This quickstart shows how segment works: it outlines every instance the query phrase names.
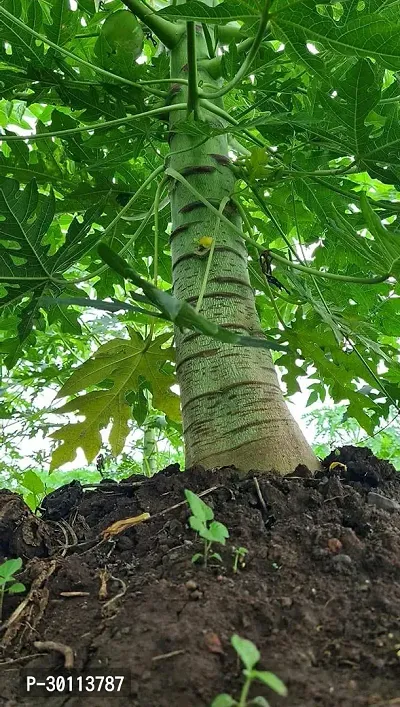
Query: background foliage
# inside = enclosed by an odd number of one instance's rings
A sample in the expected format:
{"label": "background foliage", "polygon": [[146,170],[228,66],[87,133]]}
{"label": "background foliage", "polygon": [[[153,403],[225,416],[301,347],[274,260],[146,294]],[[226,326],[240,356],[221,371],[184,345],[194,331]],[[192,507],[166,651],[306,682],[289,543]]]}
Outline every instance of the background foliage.
{"label": "background foliage", "polygon": [[[84,447],[90,463],[102,447],[98,430],[111,424],[111,453],[121,454],[127,434],[144,427],[148,415],[164,414],[163,436],[180,451],[180,426],[176,395],[169,390],[174,381],[172,324],[139,311],[98,314],[70,302],[78,296],[138,303],[138,288],[104,265],[96,251],[101,240],[124,255],[143,279],[153,280],[156,257],[159,288],[167,292],[171,287],[168,199],[160,202],[157,251],[152,210],[159,177],[168,151],[166,116],[159,109],[168,102],[169,52],[146,27],[142,54],[119,44],[116,60],[102,40],[102,24],[123,2],[5,0],[0,9],[0,349],[3,399],[0,405],[9,455],[17,454],[6,427],[18,419],[24,434],[50,433],[59,420],[37,401],[43,389],[62,390],[68,400],[63,410],[78,413],[85,421],[72,418],[53,438],[63,441],[53,457],[53,469],[74,458],[78,447]],[[285,257],[287,263],[274,259],[274,274],[289,292],[267,282],[259,266],[257,249],[249,243],[250,272],[263,329],[287,350],[272,353],[282,372],[288,396],[299,390],[299,376],[309,376],[310,402],[324,401],[328,390],[333,402],[345,404],[347,419],[370,435],[398,408],[400,397],[399,339],[400,333],[399,284],[400,214],[400,79],[400,1],[350,0],[317,3],[312,0],[275,0],[271,3],[269,24],[251,68],[225,97],[225,118],[217,128],[201,121],[183,120],[176,129],[198,136],[200,142],[216,132],[227,132],[239,179],[236,197],[244,210],[248,232],[255,243]],[[170,20],[206,22],[222,34],[225,22],[239,21],[233,41],[220,40],[213,68],[229,81],[239,69],[256,32],[263,4],[226,0],[212,8],[194,0],[180,6],[154,2],[154,11]],[[127,369],[110,367],[102,375],[85,376],[103,351],[133,344],[144,354],[149,330],[160,344],[151,367],[142,362],[136,375],[127,376]],[[286,266],[311,264],[317,274]],[[82,424],[88,431],[89,444],[81,443]],[[340,280],[322,276],[321,272],[342,276]],[[146,300],[141,307],[154,313]]]}

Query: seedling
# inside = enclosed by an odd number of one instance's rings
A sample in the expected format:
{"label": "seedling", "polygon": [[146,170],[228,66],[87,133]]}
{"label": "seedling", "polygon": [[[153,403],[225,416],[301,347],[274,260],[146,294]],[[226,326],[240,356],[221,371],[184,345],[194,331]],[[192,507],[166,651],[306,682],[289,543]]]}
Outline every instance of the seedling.
{"label": "seedling", "polygon": [[211,552],[213,543],[218,543],[224,546],[229,534],[228,529],[221,523],[214,520],[214,514],[212,509],[199,498],[196,494],[185,488],[185,495],[193,516],[189,516],[189,524],[192,529],[196,531],[201,538],[204,539],[204,549],[203,553],[196,553],[192,558],[192,562],[194,563],[202,559],[205,568],[209,559],[215,559],[222,563],[222,558],[218,552]]}
{"label": "seedling", "polygon": [[232,645],[245,667],[243,673],[245,680],[239,700],[235,700],[232,696],[226,693],[218,695],[213,701],[211,707],[249,707],[252,705],[260,707],[269,707],[269,703],[264,697],[260,696],[248,700],[248,695],[252,682],[256,680],[270,687],[273,691],[282,696],[287,696],[287,689],[283,682],[273,673],[266,671],[259,671],[255,669],[255,666],[260,659],[260,654],[254,643],[235,634],[231,639]]}
{"label": "seedling", "polygon": [[1,622],[4,596],[5,592],[12,594],[24,592],[26,588],[23,584],[15,581],[14,574],[20,570],[22,566],[22,559],[20,558],[7,560],[0,565],[0,620]]}
{"label": "seedling", "polygon": [[233,563],[233,573],[237,573],[239,568],[242,569],[245,567],[245,556],[248,552],[247,548],[243,547],[238,547],[232,546],[232,550],[234,558]]}

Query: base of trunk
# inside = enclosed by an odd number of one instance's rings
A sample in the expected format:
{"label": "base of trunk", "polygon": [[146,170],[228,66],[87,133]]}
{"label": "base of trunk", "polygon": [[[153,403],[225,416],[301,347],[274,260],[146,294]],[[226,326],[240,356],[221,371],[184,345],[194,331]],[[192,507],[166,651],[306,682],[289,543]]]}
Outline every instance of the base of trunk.
{"label": "base of trunk", "polygon": [[195,463],[200,464],[206,468],[216,468],[224,466],[234,466],[241,471],[246,472],[251,470],[272,471],[283,475],[289,473],[298,463],[305,464],[312,472],[321,469],[320,462],[303,436],[295,421],[289,420],[287,426],[287,432],[284,437],[284,446],[282,442],[282,431],[277,438],[271,437],[270,430],[266,439],[250,441],[228,451],[216,452],[195,460],[186,459],[186,464],[188,468]]}

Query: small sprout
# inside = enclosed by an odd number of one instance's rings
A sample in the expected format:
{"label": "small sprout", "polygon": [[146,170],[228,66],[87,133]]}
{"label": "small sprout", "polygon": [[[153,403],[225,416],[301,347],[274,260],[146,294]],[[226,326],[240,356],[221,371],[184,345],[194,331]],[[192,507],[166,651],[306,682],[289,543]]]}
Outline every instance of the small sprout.
{"label": "small sprout", "polygon": [[248,700],[248,695],[252,682],[256,680],[266,685],[275,692],[281,696],[287,696],[288,693],[285,685],[275,674],[268,671],[261,671],[254,669],[260,658],[260,654],[254,643],[235,634],[231,639],[232,645],[245,667],[243,673],[245,680],[239,700],[235,700],[231,695],[224,693],[217,696],[213,701],[211,707],[249,707],[252,705],[260,707],[269,707],[269,703],[264,697],[260,696]]}
{"label": "small sprout", "polygon": [[197,552],[192,558],[193,564],[202,558],[205,568],[209,559],[214,559],[222,563],[222,558],[219,553],[211,552],[212,545],[216,542],[225,545],[226,540],[229,536],[228,529],[221,523],[214,520],[214,514],[211,508],[206,504],[196,494],[185,488],[185,496],[190,508],[192,514],[189,518],[189,524],[191,528],[197,532],[200,537],[204,539],[204,550],[203,554]]}
{"label": "small sprout", "polygon": [[233,573],[237,573],[239,568],[243,570],[246,564],[245,560],[245,556],[248,552],[247,548],[243,547],[238,547],[232,546],[232,552],[234,557],[233,566]]}
{"label": "small sprout", "polygon": [[22,593],[26,589],[23,584],[15,581],[14,574],[20,570],[22,566],[22,559],[20,558],[7,560],[0,565],[0,622],[2,617],[2,611],[4,596],[6,592],[10,594]]}

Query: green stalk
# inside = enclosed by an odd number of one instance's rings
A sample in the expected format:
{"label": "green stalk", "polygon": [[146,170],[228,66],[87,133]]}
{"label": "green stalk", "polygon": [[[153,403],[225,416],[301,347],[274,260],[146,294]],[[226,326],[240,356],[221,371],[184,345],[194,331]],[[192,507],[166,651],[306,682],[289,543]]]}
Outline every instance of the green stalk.
{"label": "green stalk", "polygon": [[[318,177],[314,176],[313,180],[318,183],[334,192],[351,199],[356,201],[360,200],[362,192],[348,191],[330,183]],[[387,209],[390,205],[391,213],[396,210],[396,212],[400,211],[400,205],[390,201],[386,202],[381,200],[373,200],[374,205],[383,209]],[[355,187],[360,186],[355,183],[354,184]]]}
{"label": "green stalk", "polygon": [[204,565],[205,569],[207,567],[208,557],[209,552],[211,547],[211,540],[209,543],[206,539],[204,542]]}
{"label": "green stalk", "polygon": [[[47,276],[31,276],[15,277],[8,275],[4,276],[0,276],[0,282],[21,282],[19,281],[28,282],[44,282],[50,278]],[[21,296],[18,296],[18,300],[19,298]]]}
{"label": "green stalk", "polygon": [[148,27],[168,49],[172,49],[178,44],[184,33],[184,28],[161,17],[150,7],[139,0],[122,0],[126,7]]}
{"label": "green stalk", "polygon": [[144,85],[161,84],[178,84],[187,85],[188,83],[187,79],[177,78],[170,78],[166,79],[160,79],[144,80],[140,82],[140,86]]}
{"label": "green stalk", "polygon": [[[213,256],[215,248],[218,229],[220,220],[220,216],[216,221],[214,229],[213,238],[208,257],[205,271],[200,290],[199,295],[196,306],[196,311],[199,312],[200,311],[206,289],[208,279],[210,271]],[[219,209],[219,214],[221,215],[225,207],[229,200],[226,196],[221,202]]]}
{"label": "green stalk", "polygon": [[186,22],[187,28],[187,47],[188,69],[188,81],[187,104],[187,112],[189,116],[192,112],[195,120],[198,120],[199,101],[198,92],[197,66],[196,53],[196,44],[195,23],[191,21]]}
{"label": "green stalk", "polygon": [[275,226],[279,232],[286,245],[295,258],[297,259],[297,255],[294,249],[280,225],[279,223],[271,211],[265,203],[265,201],[254,187],[250,187],[252,192],[261,208]]}
{"label": "green stalk", "polygon": [[270,0],[266,0],[262,13],[258,30],[250,49],[241,67],[231,81],[230,81],[218,91],[208,94],[204,93],[204,98],[214,100],[223,96],[235,87],[248,72],[253,61],[257,53],[263,39],[268,21],[269,14]]}
{"label": "green stalk", "polygon": [[243,32],[241,27],[238,22],[233,21],[224,25],[217,25],[217,37],[219,43],[227,45],[234,41],[236,42],[243,37]]}
{"label": "green stalk", "polygon": [[159,236],[159,205],[162,193],[164,188],[167,181],[165,176],[160,182],[157,188],[154,203],[154,260],[153,264],[154,284],[157,288],[158,280],[158,258]]}
{"label": "green stalk", "polygon": [[218,209],[214,206],[195,188],[181,175],[175,170],[169,167],[165,172],[183,185],[215,215],[233,230],[238,235],[242,238],[244,238],[258,249],[266,250],[250,238],[245,236],[242,230],[230,221],[223,213],[221,214]]}
{"label": "green stalk", "polygon": [[[203,94],[201,94],[200,99],[200,104],[206,108],[212,113],[224,119],[230,124],[239,127],[241,127],[239,121],[236,120],[231,116],[224,110],[203,97]],[[265,142],[265,141],[255,136],[247,129],[241,128],[243,134],[252,142],[259,146],[264,147],[268,150],[270,150],[269,146]],[[276,152],[272,154],[276,157]]]}
{"label": "green stalk", "polygon": [[[215,56],[211,58],[204,58],[199,60],[198,65],[199,69],[205,71],[213,81],[222,78],[222,68],[221,57],[215,57]],[[200,86],[208,87],[212,87],[213,85],[209,83],[202,81]],[[199,89],[199,93],[201,96],[201,92]]]}
{"label": "green stalk", "polygon": [[382,99],[378,102],[381,104],[388,104],[397,103],[400,101],[400,97],[399,96],[395,96],[395,97],[384,99]]}
{"label": "green stalk", "polygon": [[212,38],[210,32],[206,23],[202,23],[202,27],[207,47],[208,55],[209,53],[209,58],[212,59],[215,57],[215,52],[213,43]]}
{"label": "green stalk", "polygon": [[340,176],[342,175],[356,173],[358,170],[354,161],[346,167],[333,169],[321,170],[307,172],[307,171],[290,170],[284,171],[283,176],[288,177],[288,176],[301,177],[315,177],[323,176],[321,177],[330,176]]}
{"label": "green stalk", "polygon": [[[158,280],[158,259],[159,237],[159,206],[160,200],[167,178],[164,176],[157,187],[154,203],[154,245],[153,268],[154,284],[157,288]],[[153,337],[155,325],[155,319],[153,319],[150,326],[149,335],[147,341],[146,351],[150,345]]]}
{"label": "green stalk", "polygon": [[250,687],[252,682],[252,678],[247,677],[242,689],[239,702],[238,707],[246,707],[247,703],[247,699]]}
{"label": "green stalk", "polygon": [[81,127],[63,130],[24,136],[17,135],[13,136],[5,135],[0,135],[0,141],[9,142],[18,141],[46,139],[50,137],[63,137],[94,130],[103,129],[124,125],[132,120],[154,115],[158,115],[181,110],[186,107],[186,103],[164,106],[160,106],[151,110],[131,116],[127,116],[122,118]]}
{"label": "green stalk", "polygon": [[[146,476],[151,477],[157,472],[157,446],[156,431],[154,427],[145,424],[143,436],[143,461],[142,465],[143,471]],[[149,408],[150,406],[150,400],[148,400]]]}
{"label": "green stalk", "polygon": [[[268,291],[269,297],[278,320],[285,330],[287,328],[285,323],[279,312],[272,290],[269,283],[267,279],[263,279],[263,286],[266,285]],[[250,221],[243,207],[239,201],[235,201],[243,222],[246,228],[249,235],[253,233]]]}
{"label": "green stalk", "polygon": [[386,281],[391,275],[391,273],[387,273],[381,276],[374,278],[367,278],[343,275],[323,271],[296,263],[290,261],[276,253],[273,249],[269,251],[272,258],[287,267],[312,275],[314,275],[328,279],[345,282],[350,282],[369,285],[378,284]]}
{"label": "green stalk", "polygon": [[237,573],[238,569],[238,563],[239,555],[236,551],[234,558],[233,571],[235,573]]}

